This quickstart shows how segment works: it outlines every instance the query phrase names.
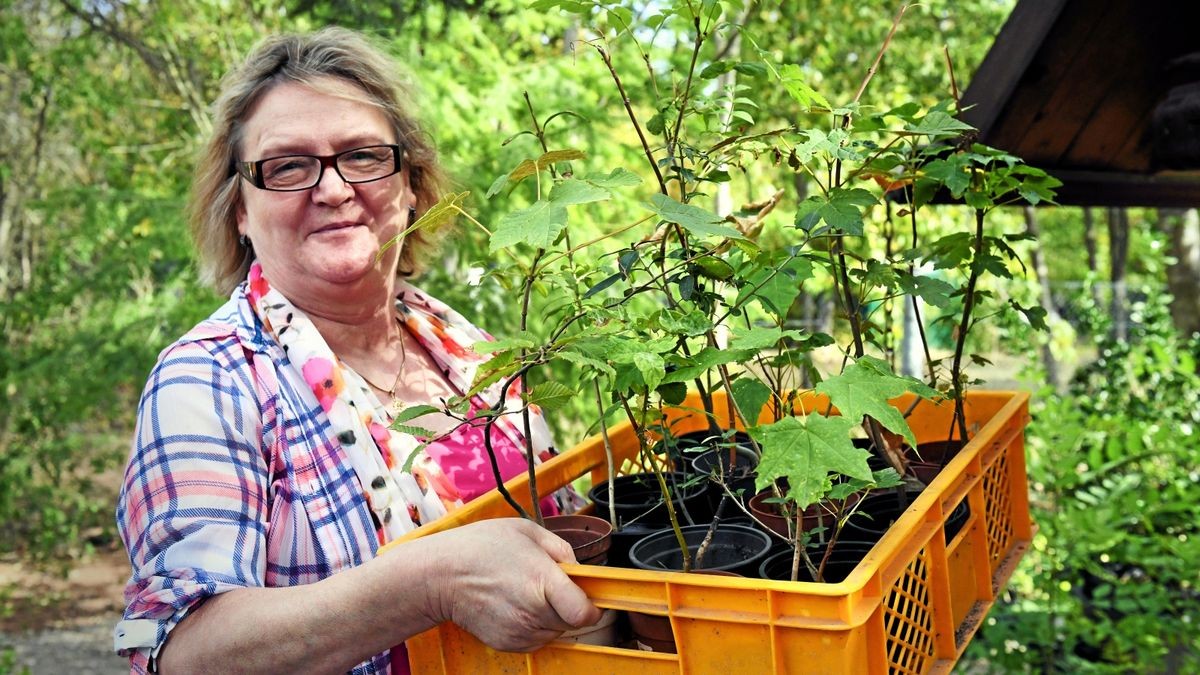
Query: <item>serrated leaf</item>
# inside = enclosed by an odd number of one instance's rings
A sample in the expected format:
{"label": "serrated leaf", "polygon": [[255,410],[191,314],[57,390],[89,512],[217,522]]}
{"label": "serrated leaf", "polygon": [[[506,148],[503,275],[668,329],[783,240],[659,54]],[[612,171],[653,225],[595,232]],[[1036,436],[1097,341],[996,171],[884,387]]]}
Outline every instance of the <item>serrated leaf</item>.
{"label": "serrated leaf", "polygon": [[549,197],[549,201],[565,206],[606,200],[612,197],[612,193],[606,189],[589,182],[573,179],[567,179],[555,185]]}
{"label": "serrated leaf", "polygon": [[706,66],[699,75],[702,79],[712,79],[731,71],[736,71],[741,74],[751,77],[761,77],[768,74],[767,68],[762,63],[720,60]]}
{"label": "serrated leaf", "polygon": [[814,89],[806,83],[802,69],[797,64],[786,64],[779,69],[780,80],[788,94],[802,107],[808,108],[815,104],[821,108],[827,109],[831,107],[828,101]]}
{"label": "serrated leaf", "polygon": [[[406,231],[414,231],[422,229],[436,231],[451,221],[454,217],[463,212],[462,204],[469,195],[469,191],[459,193],[448,193],[441,198],[438,203],[428,209],[415,222],[410,224]],[[399,236],[387,241],[380,249],[378,256],[395,245],[400,238]]]}
{"label": "serrated leaf", "polygon": [[550,248],[566,225],[567,213],[563,205],[545,201],[538,201],[529,207],[503,215],[490,239],[489,250],[494,253],[507,247],[519,244],[526,244],[539,249]]}
{"label": "serrated leaf", "polygon": [[639,370],[647,389],[657,389],[664,377],[666,364],[662,356],[652,352],[640,352],[633,355],[632,364]]}
{"label": "serrated leaf", "polygon": [[393,420],[393,429],[396,424],[401,424],[431,413],[438,413],[443,412],[443,409],[432,405],[417,405],[407,407],[397,412]]}
{"label": "serrated leaf", "polygon": [[628,187],[640,185],[643,181],[639,176],[623,168],[615,168],[609,174],[597,173],[591,173],[585,176],[581,179],[595,186],[606,189],[612,189],[620,187]]}
{"label": "serrated leaf", "polygon": [[820,217],[832,227],[838,229],[855,236],[861,236],[863,232],[862,220],[863,216],[863,208],[876,204],[877,200],[870,192],[861,188],[836,188],[830,191],[828,200],[819,208]]}
{"label": "serrated leaf", "polygon": [[691,337],[702,335],[713,327],[711,317],[701,311],[697,310],[685,313],[677,310],[662,310],[657,317],[658,325],[665,331],[673,335],[680,335]]}
{"label": "serrated leaf", "polygon": [[944,309],[951,305],[950,295],[955,291],[954,286],[942,280],[926,276],[918,276],[902,275],[899,280],[899,287],[904,293],[917,296],[933,306]]}
{"label": "serrated leaf", "polygon": [[655,213],[662,219],[679,225],[693,234],[699,236],[718,236],[730,239],[744,239],[743,235],[733,228],[721,224],[721,219],[711,212],[689,204],[684,204],[669,196],[658,193],[651,197],[651,203],[646,207]]}
{"label": "serrated leaf", "polygon": [[935,391],[915,379],[895,376],[886,364],[871,357],[861,357],[858,361],[846,367],[841,374],[828,378],[813,390],[829,396],[831,403],[848,419],[857,425],[864,416],[870,416],[892,432],[904,436],[911,446],[916,447],[915,436],[900,411],[889,404],[889,400],[909,391],[923,395],[936,395]]}
{"label": "serrated leaf", "polygon": [[758,416],[763,408],[771,398],[771,391],[769,387],[757,379],[743,376],[731,384],[732,395],[737,407],[745,417],[745,423],[748,427],[756,424]]}
{"label": "serrated leaf", "polygon": [[760,350],[765,348],[774,346],[783,336],[783,331],[777,327],[760,327],[746,330],[735,335],[730,341],[728,347],[732,349]]}
{"label": "serrated leaf", "polygon": [[751,428],[750,433],[759,442],[762,452],[756,485],[761,491],[781,478],[786,478],[789,486],[787,497],[802,509],[820,500],[829,486],[829,473],[837,473],[865,480],[871,480],[871,473],[867,462],[868,452],[853,445],[849,434],[855,423],[844,417],[826,417],[814,413],[804,418],[786,417],[776,423]]}
{"label": "serrated leaf", "polygon": [[917,124],[906,126],[907,130],[913,133],[928,136],[935,139],[958,135],[966,131],[971,131],[975,128],[961,121],[942,111],[932,111],[918,120]]}
{"label": "serrated leaf", "polygon": [[820,209],[826,202],[819,196],[814,195],[801,202],[798,206],[795,214],[794,225],[804,231],[809,232],[820,222],[821,218]]}
{"label": "serrated leaf", "polygon": [[674,360],[678,367],[663,378],[663,382],[686,382],[699,376],[706,371],[721,365],[742,361],[753,357],[756,351],[748,350],[722,349],[711,347],[707,347],[689,357],[676,356]]}
{"label": "serrated leaf", "polygon": [[747,277],[735,302],[735,306],[740,306],[752,296],[767,311],[781,318],[785,316],[798,295],[803,282],[813,277],[813,267],[811,261],[804,258],[795,258],[775,267],[769,267],[757,271]]}
{"label": "serrated leaf", "polygon": [[558,352],[557,357],[582,367],[592,369],[610,377],[615,377],[616,373],[614,369],[606,362],[592,357],[582,353],[567,349],[562,351]]}
{"label": "serrated leaf", "polygon": [[475,342],[472,346],[472,350],[479,354],[484,355],[513,349],[524,348],[528,349],[536,346],[536,342],[530,338],[516,336],[512,337],[499,338],[494,340],[483,340]]}
{"label": "serrated leaf", "polygon": [[389,429],[415,437],[419,439],[423,438],[426,439],[432,438],[437,436],[436,432],[422,427],[393,423]]}
{"label": "serrated leaf", "polygon": [[557,410],[568,404],[576,394],[574,390],[559,382],[552,381],[539,384],[524,392],[524,399],[528,404],[540,406],[544,411],[552,411]]}
{"label": "serrated leaf", "polygon": [[536,173],[557,162],[581,159],[585,157],[584,153],[575,149],[566,149],[562,150],[553,150],[545,153],[536,160],[525,159],[519,165],[510,172],[508,177],[512,181],[519,181]]}

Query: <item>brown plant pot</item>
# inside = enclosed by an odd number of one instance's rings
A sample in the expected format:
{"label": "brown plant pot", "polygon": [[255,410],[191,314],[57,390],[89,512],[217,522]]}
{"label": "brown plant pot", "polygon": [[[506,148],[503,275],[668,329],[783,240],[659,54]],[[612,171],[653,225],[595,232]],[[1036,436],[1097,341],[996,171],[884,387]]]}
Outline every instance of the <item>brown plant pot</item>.
{"label": "brown plant pot", "polygon": [[[767,488],[751,498],[747,505],[749,509],[760,523],[782,537],[788,538],[788,525],[787,520],[781,512],[779,504],[767,501],[776,497],[773,489]],[[802,531],[809,531],[818,527],[832,528],[835,523],[833,515],[821,504],[812,504],[801,513],[801,523]],[[860,500],[862,495],[852,494],[845,501],[845,506],[852,506]]]}
{"label": "brown plant pot", "polygon": [[551,516],[544,519],[545,528],[567,541],[571,545],[578,563],[594,565],[606,565],[607,555],[612,543],[612,525],[607,521],[598,517],[574,514],[570,515]]}
{"label": "brown plant pot", "polygon": [[[631,632],[635,647],[644,651],[650,651],[664,653],[677,653],[675,637],[671,627],[670,618],[666,616],[633,612],[628,612],[628,616]],[[741,577],[742,575],[726,570],[694,570],[689,573],[718,576]]]}

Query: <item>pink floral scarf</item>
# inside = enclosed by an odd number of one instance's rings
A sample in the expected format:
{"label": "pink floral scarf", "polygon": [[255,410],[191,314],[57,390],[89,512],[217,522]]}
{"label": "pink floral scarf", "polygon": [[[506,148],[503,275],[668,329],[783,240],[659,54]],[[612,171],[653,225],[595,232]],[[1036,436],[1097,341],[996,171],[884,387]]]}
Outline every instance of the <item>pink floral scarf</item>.
{"label": "pink floral scarf", "polygon": [[[365,497],[378,524],[382,542],[390,541],[462,504],[458,490],[438,463],[421,450],[406,472],[403,467],[421,444],[416,437],[390,429],[391,414],[361,377],[337,358],[308,317],[268,283],[258,262],[253,263],[248,276],[249,298],[265,328],[287,352],[291,366],[299,371],[319,402],[362,486]],[[396,306],[401,322],[429,353],[447,381],[460,395],[471,389],[478,367],[490,357],[474,352],[471,345],[492,339],[452,309],[404,281],[398,283]],[[480,393],[475,408],[490,407],[502,399],[504,411],[518,411],[523,404],[518,383],[502,392],[498,383]],[[555,454],[548,428],[540,411],[532,410],[530,434],[536,464]],[[494,426],[521,449],[526,445],[519,415],[511,414],[500,417]],[[562,511],[572,511],[582,504],[577,494],[568,489],[555,494],[555,502]]]}

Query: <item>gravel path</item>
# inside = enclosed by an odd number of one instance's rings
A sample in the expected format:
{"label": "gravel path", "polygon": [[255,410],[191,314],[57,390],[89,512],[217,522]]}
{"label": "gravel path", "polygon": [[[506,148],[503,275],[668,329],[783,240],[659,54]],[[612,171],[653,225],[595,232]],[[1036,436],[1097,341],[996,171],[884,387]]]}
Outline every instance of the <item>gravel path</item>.
{"label": "gravel path", "polygon": [[[31,632],[0,634],[0,673],[10,672],[15,674],[30,673],[34,675],[68,673],[79,675],[115,675],[129,673],[128,661],[112,652],[112,629],[119,617],[97,616],[64,625]],[[11,648],[14,653],[6,656]]]}

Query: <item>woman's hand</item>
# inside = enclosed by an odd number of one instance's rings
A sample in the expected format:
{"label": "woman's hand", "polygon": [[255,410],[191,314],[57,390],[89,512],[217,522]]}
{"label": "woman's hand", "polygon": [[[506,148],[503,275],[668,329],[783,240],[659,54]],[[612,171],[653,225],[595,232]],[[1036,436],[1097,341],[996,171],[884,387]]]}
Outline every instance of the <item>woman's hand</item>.
{"label": "woman's hand", "polygon": [[399,548],[431,556],[424,569],[442,570],[438,575],[421,581],[430,584],[430,618],[438,622],[448,620],[457,624],[491,647],[503,651],[532,651],[568,630],[594,624],[600,619],[601,612],[557,565],[562,562],[576,562],[571,547],[562,539],[529,521],[517,519],[498,519],[475,523],[426,537]]}

